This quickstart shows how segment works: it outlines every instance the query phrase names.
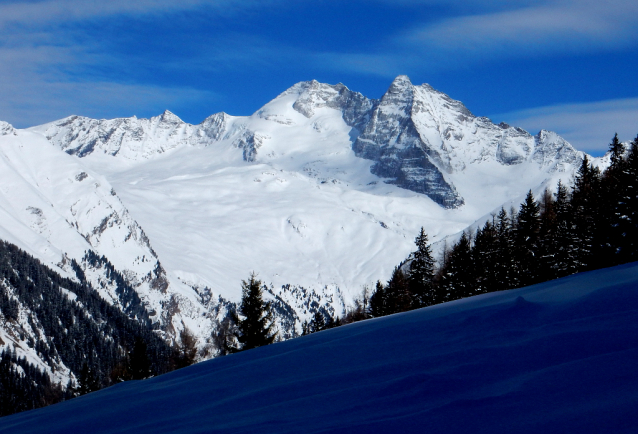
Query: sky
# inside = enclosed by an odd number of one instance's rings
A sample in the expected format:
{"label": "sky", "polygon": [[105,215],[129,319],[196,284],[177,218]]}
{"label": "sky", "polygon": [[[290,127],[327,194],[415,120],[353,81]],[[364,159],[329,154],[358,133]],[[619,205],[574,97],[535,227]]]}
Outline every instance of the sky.
{"label": "sky", "polygon": [[471,2],[458,0],[213,0],[101,0],[0,0],[0,119],[21,128],[42,124],[74,114],[97,118],[157,116],[167,108],[187,122],[197,124],[212,113],[223,111],[232,115],[250,115],[296,82],[314,79],[333,84],[340,82],[371,98],[381,98],[395,76],[406,73],[414,84],[426,83],[464,103],[475,115],[525,128],[535,135],[541,128],[558,132],[578,149],[599,155],[605,151],[615,132],[625,142],[638,135],[638,25],[638,3],[634,0],[476,0]]}

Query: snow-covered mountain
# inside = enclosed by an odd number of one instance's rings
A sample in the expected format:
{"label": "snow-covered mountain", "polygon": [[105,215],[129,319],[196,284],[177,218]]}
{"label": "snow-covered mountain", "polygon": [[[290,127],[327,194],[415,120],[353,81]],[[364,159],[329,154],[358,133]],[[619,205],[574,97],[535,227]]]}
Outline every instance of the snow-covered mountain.
{"label": "snow-covered mountain", "polygon": [[286,315],[279,328],[286,338],[299,331],[301,322],[319,308],[339,314],[365,286],[388,278],[394,266],[407,257],[421,225],[436,242],[487,216],[506,203],[519,203],[530,188],[537,193],[561,179],[568,182],[584,155],[554,133],[542,131],[534,137],[523,130],[475,116],[460,103],[426,85],[414,86],[406,76],[399,76],[380,100],[370,99],[341,85],[329,85],[312,81],[295,84],[248,118],[216,113],[197,125],[187,124],[168,111],[151,119],[98,120],[75,116],[25,130],[17,130],[5,123],[0,124],[0,149],[3,183],[0,211],[0,235],[49,264],[70,272],[64,261],[75,258],[107,299],[117,306],[117,294],[105,283],[104,270],[91,268],[83,259],[87,249],[106,257],[130,282],[168,337],[187,326],[204,344],[228,303],[240,299],[242,281],[254,270],[267,286],[269,295]]}
{"label": "snow-covered mountain", "polygon": [[409,312],[355,323],[292,340],[216,359],[144,381],[131,381],[53,406],[0,419],[0,432],[30,434],[134,432],[140,434],[187,433],[360,433],[446,433],[628,433],[637,432],[638,377],[634,371],[638,352],[638,265],[634,263],[564,278],[525,288],[482,295]]}

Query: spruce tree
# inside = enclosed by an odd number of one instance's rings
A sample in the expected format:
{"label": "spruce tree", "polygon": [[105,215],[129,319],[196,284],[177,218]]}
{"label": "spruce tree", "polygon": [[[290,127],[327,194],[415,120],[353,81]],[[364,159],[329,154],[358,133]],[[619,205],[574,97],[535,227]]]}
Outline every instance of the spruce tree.
{"label": "spruce tree", "polygon": [[540,204],[536,202],[530,189],[527,195],[519,210],[515,232],[515,249],[514,253],[516,264],[517,286],[524,286],[538,282],[539,266],[539,242],[540,220]]}
{"label": "spruce tree", "polygon": [[399,266],[397,266],[393,271],[392,275],[385,288],[385,302],[386,314],[392,314],[407,311],[412,308],[412,298],[409,289],[407,278]]}
{"label": "spruce tree", "polygon": [[382,282],[378,280],[376,284],[375,289],[370,298],[370,303],[369,312],[372,317],[379,317],[384,316],[388,314],[386,289]]}
{"label": "spruce tree", "polygon": [[88,363],[85,362],[80,372],[78,380],[79,384],[77,390],[78,395],[83,395],[99,390],[100,386],[99,381],[94,371],[89,367]]}
{"label": "spruce tree", "polygon": [[133,349],[130,353],[130,370],[132,379],[139,380],[148,378],[152,376],[151,369],[151,364],[148,355],[148,347],[146,342],[140,337],[136,337]]}
{"label": "spruce tree", "polygon": [[598,254],[600,242],[598,218],[599,210],[599,201],[601,196],[600,187],[600,171],[589,163],[586,155],[580,167],[575,179],[571,200],[571,207],[574,224],[574,242],[578,256],[578,271],[584,271],[593,267],[598,263],[604,263],[608,260]]}
{"label": "spruce tree", "polygon": [[597,225],[597,231],[594,248],[595,262],[601,266],[610,266],[618,263],[619,246],[622,235],[620,212],[619,208],[622,201],[621,197],[625,188],[623,176],[624,168],[626,162],[624,158],[625,148],[616,134],[609,146],[611,164],[605,171],[601,179],[598,196],[595,205],[598,210],[596,217]]}
{"label": "spruce tree", "polygon": [[411,295],[413,308],[418,308],[432,304],[433,298],[434,261],[431,252],[431,248],[428,242],[428,238],[422,226],[419,235],[415,238],[415,242],[417,249],[413,254],[413,258],[410,264],[410,272],[408,278],[408,287]]}
{"label": "spruce tree", "polygon": [[494,281],[491,290],[496,291],[509,289],[515,287],[516,283],[514,272],[513,245],[514,241],[513,236],[512,219],[505,209],[501,207],[501,210],[497,216],[495,227],[497,240],[495,255],[495,259],[493,267]]}
{"label": "spruce tree", "polygon": [[454,245],[448,257],[447,263],[445,267],[442,271],[442,275],[440,285],[435,302],[439,303],[458,299],[468,297],[476,293],[476,285],[471,248],[470,238],[467,233],[463,232],[459,242]]}
{"label": "spruce tree", "polygon": [[618,240],[619,262],[626,262],[638,260],[638,136],[632,141],[621,176],[621,183],[622,189],[616,210],[616,219],[618,223],[618,231],[619,235]]}
{"label": "spruce tree", "polygon": [[475,277],[476,285],[475,292],[480,293],[494,291],[497,287],[497,283],[495,270],[497,258],[498,240],[497,230],[492,222],[487,221],[483,227],[477,230],[475,237],[474,246],[472,249],[473,269],[475,270]]}
{"label": "spruce tree", "polygon": [[624,155],[625,150],[624,145],[618,138],[618,134],[616,133],[611,142],[609,147],[611,166],[609,167],[613,168],[621,163]]}
{"label": "spruce tree", "polygon": [[575,239],[571,206],[568,195],[567,188],[559,181],[555,195],[556,199],[555,204],[556,222],[552,237],[550,244],[553,255],[550,265],[553,272],[552,278],[563,277],[577,272],[579,267],[577,248],[574,243]]}
{"label": "spruce tree", "polygon": [[241,351],[271,344],[276,340],[277,333],[273,332],[274,324],[270,303],[264,301],[262,296],[261,281],[257,279],[255,273],[251,273],[250,277],[248,281],[242,281],[242,299],[239,311],[244,319],[237,319],[237,333],[236,337],[241,346],[236,350]]}

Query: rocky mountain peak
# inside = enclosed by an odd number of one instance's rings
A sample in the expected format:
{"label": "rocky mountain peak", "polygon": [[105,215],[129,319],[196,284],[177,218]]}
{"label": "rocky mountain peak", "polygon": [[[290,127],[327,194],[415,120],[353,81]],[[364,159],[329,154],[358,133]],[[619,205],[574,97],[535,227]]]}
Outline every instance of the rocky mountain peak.
{"label": "rocky mountain peak", "polygon": [[407,75],[398,75],[393,81],[388,89],[387,94],[396,94],[411,90],[411,88],[414,86]]}
{"label": "rocky mountain peak", "polygon": [[397,109],[409,112],[411,109],[415,89],[408,77],[404,75],[400,75],[393,81],[387,91],[381,99],[379,106],[381,109],[388,108],[392,111]]}
{"label": "rocky mountain peak", "polygon": [[6,122],[2,121],[0,121],[0,136],[7,135],[15,135],[15,130],[12,125]]}
{"label": "rocky mountain peak", "polygon": [[183,123],[183,121],[176,115],[168,110],[165,110],[159,117],[160,121],[162,122],[175,124],[179,123]]}

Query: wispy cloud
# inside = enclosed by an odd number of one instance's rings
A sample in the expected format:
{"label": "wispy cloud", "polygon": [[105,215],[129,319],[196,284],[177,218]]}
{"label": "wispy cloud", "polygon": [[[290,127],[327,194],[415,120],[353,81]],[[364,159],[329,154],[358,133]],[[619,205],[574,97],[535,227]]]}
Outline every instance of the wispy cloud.
{"label": "wispy cloud", "polygon": [[66,22],[96,18],[104,18],[115,15],[147,15],[189,10],[196,8],[205,8],[222,15],[228,15],[252,8],[269,6],[276,0],[217,0],[213,1],[205,0],[110,0],[106,1],[92,0],[45,0],[31,2],[17,1],[0,4],[0,28],[12,25],[31,26],[41,25],[42,23],[59,24]]}
{"label": "wispy cloud", "polygon": [[97,79],[79,80],[75,78],[74,70],[89,65],[98,66],[104,63],[104,56],[88,52],[86,47],[43,45],[28,45],[15,47],[0,47],[0,83],[2,83],[2,96],[0,100],[0,119],[11,123],[20,128],[31,126],[54,120],[60,117],[75,114],[98,117],[110,117],[157,114],[158,110],[167,108],[178,112],[179,108],[205,101],[215,101],[216,95],[209,91],[177,86],[159,86],[136,83],[127,83]]}
{"label": "wispy cloud", "polygon": [[[153,113],[161,107],[177,111],[181,107],[218,99],[212,91],[167,83],[159,84],[132,79],[125,72],[109,77],[101,71],[127,71],[134,64],[157,70],[159,64],[168,69],[179,62],[171,57],[154,61],[123,56],[104,47],[99,37],[85,37],[78,33],[75,25],[96,19],[95,28],[105,20],[114,20],[123,15],[134,18],[144,16],[194,11],[200,10],[221,19],[253,9],[265,7],[281,0],[217,0],[213,2],[201,0],[136,0],[83,1],[79,0],[47,0],[43,1],[1,3],[0,10],[0,119],[23,128],[73,114],[101,117]],[[232,50],[232,45],[227,53],[231,62],[237,63],[236,56],[242,50]],[[200,56],[201,62],[210,57]],[[191,66],[198,62],[191,58]],[[182,62],[182,69],[190,63]]]}
{"label": "wispy cloud", "polygon": [[[387,39],[380,49],[372,52],[348,53],[330,52],[321,54],[318,59],[331,59],[333,67],[382,76],[392,76],[398,69],[407,72],[433,72],[467,67],[472,64],[490,62],[496,59],[513,59],[534,56],[606,52],[638,45],[638,27],[635,23],[635,18],[638,14],[638,3],[634,0],[610,0],[603,2],[592,0],[548,0],[537,2],[524,1],[498,2],[479,1],[471,3],[471,14],[463,10],[468,8],[453,7],[448,17],[437,21],[416,25]],[[402,0],[402,5],[416,7],[423,5],[442,4],[459,6],[461,2],[444,2],[436,0]]]}
{"label": "wispy cloud", "polygon": [[638,2],[622,0],[600,1],[581,0],[577,1],[558,1],[506,11],[455,17],[408,32],[401,39],[411,45],[421,46],[425,49],[439,49],[472,57],[507,56],[535,53],[578,52],[606,49],[615,49],[626,44],[635,44],[638,40],[638,29],[635,25],[634,17],[638,15]]}
{"label": "wispy cloud", "polygon": [[622,141],[630,141],[638,135],[638,98],[630,98],[579,104],[567,104],[536,108],[508,113],[494,115],[490,118],[497,123],[503,121],[509,124],[522,127],[534,134],[541,129],[551,130],[558,133],[578,149],[596,155],[601,155],[608,150],[608,144],[616,131]]}

